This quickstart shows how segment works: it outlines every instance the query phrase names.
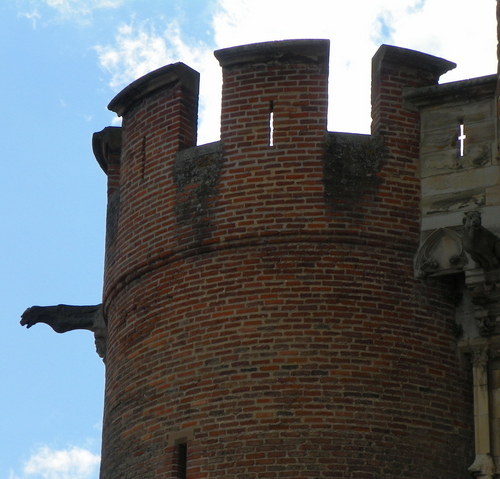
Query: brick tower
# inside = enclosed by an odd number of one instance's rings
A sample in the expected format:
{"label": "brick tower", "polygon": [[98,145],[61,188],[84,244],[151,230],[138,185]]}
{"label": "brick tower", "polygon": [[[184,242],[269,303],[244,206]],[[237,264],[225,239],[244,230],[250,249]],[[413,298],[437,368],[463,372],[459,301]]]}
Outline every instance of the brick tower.
{"label": "brick tower", "polygon": [[420,243],[419,111],[404,100],[403,89],[430,87],[454,64],[428,55],[383,45],[373,59],[372,136],[326,132],[329,43],[320,39],[263,43],[220,50],[215,54],[223,70],[221,137],[218,142],[196,147],[198,73],[181,63],[166,66],[135,81],[112,100],[109,107],[124,119],[121,128],[107,128],[94,136],[94,152],[108,176],[108,216],[103,310],[108,326],[105,405],[101,479],[300,478],[466,479],[473,457],[470,373],[460,367],[453,330],[455,309],[446,282],[427,283],[414,279],[414,258]]}

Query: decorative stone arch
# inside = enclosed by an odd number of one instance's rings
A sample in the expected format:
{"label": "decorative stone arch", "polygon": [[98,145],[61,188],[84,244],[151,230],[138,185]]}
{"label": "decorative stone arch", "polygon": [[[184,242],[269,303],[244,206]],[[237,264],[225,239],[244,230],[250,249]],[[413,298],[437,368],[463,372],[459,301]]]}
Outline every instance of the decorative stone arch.
{"label": "decorative stone arch", "polygon": [[421,246],[417,254],[415,262],[415,277],[424,279],[430,277],[442,276],[461,272],[468,263],[467,257],[463,248],[461,238],[459,234],[453,230],[448,228],[439,228],[432,233],[424,242]]}

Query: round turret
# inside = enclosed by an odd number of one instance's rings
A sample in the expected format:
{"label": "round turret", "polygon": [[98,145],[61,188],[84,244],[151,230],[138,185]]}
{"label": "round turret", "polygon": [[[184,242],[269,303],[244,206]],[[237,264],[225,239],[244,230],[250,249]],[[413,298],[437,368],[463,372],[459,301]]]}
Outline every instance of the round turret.
{"label": "round turret", "polygon": [[419,243],[418,113],[406,109],[401,92],[404,87],[433,85],[447,66],[443,60],[385,46],[375,59],[374,136],[327,133],[327,108],[329,43],[320,39],[247,45],[215,52],[223,70],[221,141],[196,147],[198,74],[183,64],[169,65],[132,83],[109,104],[123,119],[120,156],[108,154],[109,197],[106,264],[103,307],[109,330],[101,479],[212,478],[443,478],[461,478],[471,462],[468,379],[458,365],[452,332],[453,308],[438,285],[431,288],[413,279],[413,259]]}

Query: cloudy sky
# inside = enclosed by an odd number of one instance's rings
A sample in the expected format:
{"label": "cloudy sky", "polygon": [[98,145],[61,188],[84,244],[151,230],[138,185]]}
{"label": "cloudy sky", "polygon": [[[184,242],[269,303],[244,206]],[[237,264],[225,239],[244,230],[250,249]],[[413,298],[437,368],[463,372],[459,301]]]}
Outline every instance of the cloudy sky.
{"label": "cloudy sky", "polygon": [[120,122],[106,107],[115,94],[134,79],[164,64],[181,61],[201,72],[199,144],[219,139],[220,68],[212,52],[216,49],[261,41],[302,38],[330,38],[331,54],[329,130],[369,133],[370,117],[370,60],[382,42],[418,50],[456,62],[459,66],[441,79],[445,82],[491,74],[497,70],[495,0],[311,0],[299,2],[288,0],[5,0],[0,3],[0,105],[1,167],[0,203],[3,232],[1,239],[1,323],[4,328],[0,337],[0,405],[0,479],[97,479],[98,471],[103,400],[104,366],[95,352],[91,333],[79,331],[59,335],[43,324],[27,330],[19,326],[19,316],[30,305],[97,304],[101,299],[106,191],[105,177],[92,156],[91,133]]}

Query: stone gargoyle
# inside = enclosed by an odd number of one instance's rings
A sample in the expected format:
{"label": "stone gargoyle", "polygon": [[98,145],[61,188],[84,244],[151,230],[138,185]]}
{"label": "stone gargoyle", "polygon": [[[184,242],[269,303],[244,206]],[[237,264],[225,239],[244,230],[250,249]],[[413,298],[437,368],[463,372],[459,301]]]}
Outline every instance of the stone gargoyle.
{"label": "stone gargoyle", "polygon": [[470,256],[478,268],[489,269],[498,267],[500,263],[500,238],[482,226],[481,215],[478,211],[473,211],[465,214],[463,221],[464,227],[462,237],[463,248]]}
{"label": "stone gargoyle", "polygon": [[90,306],[76,306],[60,304],[55,306],[34,306],[29,308],[22,314],[20,324],[29,328],[38,323],[43,323],[49,325],[55,332],[62,333],[74,330],[88,330],[94,332],[96,348],[97,353],[101,358],[105,359],[106,348],[107,330],[103,315],[102,304]]}

